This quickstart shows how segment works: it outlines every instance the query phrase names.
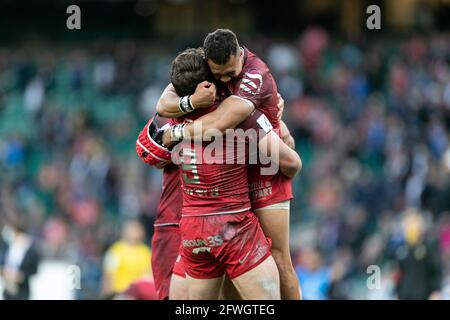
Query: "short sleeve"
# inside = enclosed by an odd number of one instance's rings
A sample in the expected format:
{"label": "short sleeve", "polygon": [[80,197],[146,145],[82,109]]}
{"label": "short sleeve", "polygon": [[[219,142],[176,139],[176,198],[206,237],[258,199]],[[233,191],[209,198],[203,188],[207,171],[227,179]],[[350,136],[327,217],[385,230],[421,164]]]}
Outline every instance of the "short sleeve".
{"label": "short sleeve", "polygon": [[252,69],[244,73],[244,74],[240,80],[236,85],[234,95],[244,99],[248,100],[258,107],[267,99],[273,94],[273,90],[272,81],[270,73],[266,71],[262,71],[258,69]]}
{"label": "short sleeve", "polygon": [[238,127],[245,131],[250,130],[254,130],[256,134],[256,138],[259,142],[265,135],[273,129],[272,125],[266,116],[259,110],[255,109]]}

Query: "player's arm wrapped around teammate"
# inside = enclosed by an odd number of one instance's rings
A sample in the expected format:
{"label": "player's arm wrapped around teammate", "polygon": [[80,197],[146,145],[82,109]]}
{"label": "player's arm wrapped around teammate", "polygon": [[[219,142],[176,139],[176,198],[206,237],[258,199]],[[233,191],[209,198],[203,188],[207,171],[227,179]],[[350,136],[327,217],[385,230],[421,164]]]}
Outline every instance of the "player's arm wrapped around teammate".
{"label": "player's arm wrapped around teammate", "polygon": [[155,122],[155,117],[152,117],[147,123],[140,133],[136,142],[136,151],[139,157],[146,163],[150,165],[155,166],[172,161],[171,160],[171,151],[162,143],[163,127],[159,128]]}
{"label": "player's arm wrapped around teammate", "polygon": [[179,97],[172,84],[168,85],[162,94],[156,106],[156,110],[160,116],[167,118],[177,118],[183,116],[200,108],[206,108],[210,106],[214,103],[216,94],[216,88],[214,84],[207,81],[203,81],[197,85],[195,92],[191,95]]}
{"label": "player's arm wrapped around teammate", "polygon": [[258,142],[258,150],[260,154],[269,159],[280,168],[281,172],[288,178],[292,178],[301,170],[302,164],[301,159],[295,150],[291,148],[281,139],[277,133],[275,133],[271,124],[267,117],[261,112],[259,110],[255,110],[240,126],[246,128],[252,128],[250,127],[256,128],[258,133],[256,137]]}

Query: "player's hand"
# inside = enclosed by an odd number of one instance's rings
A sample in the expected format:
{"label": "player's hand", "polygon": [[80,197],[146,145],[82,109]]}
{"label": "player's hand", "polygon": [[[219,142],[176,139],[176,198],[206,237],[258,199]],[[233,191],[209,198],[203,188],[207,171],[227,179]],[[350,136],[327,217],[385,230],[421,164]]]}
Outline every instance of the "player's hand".
{"label": "player's hand", "polygon": [[284,109],[284,100],[278,92],[277,95],[277,96],[279,100],[278,101],[278,109],[279,107],[277,115],[279,121],[281,120]]}
{"label": "player's hand", "polygon": [[196,89],[194,93],[191,98],[192,103],[195,109],[196,108],[206,108],[210,106],[214,103],[216,95],[216,88],[215,84],[207,81],[203,81],[197,85]]}

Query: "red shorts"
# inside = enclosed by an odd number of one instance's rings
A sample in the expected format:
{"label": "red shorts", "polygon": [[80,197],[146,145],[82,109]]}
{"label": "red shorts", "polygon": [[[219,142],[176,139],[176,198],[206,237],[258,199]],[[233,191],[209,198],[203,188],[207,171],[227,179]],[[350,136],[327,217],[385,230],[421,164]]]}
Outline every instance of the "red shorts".
{"label": "red shorts", "polygon": [[185,278],[186,276],[184,264],[182,259],[181,254],[179,254],[174,265],[173,270],[173,274]]}
{"label": "red shorts", "polygon": [[275,175],[261,175],[261,166],[257,165],[251,165],[249,168],[249,186],[252,205],[252,210],[256,210],[278,203],[293,199],[292,188],[292,180],[283,175],[280,171]]}
{"label": "red shorts", "polygon": [[181,217],[180,228],[182,236],[182,248],[181,252],[186,273],[193,278],[202,279],[207,279],[220,277],[226,273],[232,279],[241,275],[254,268],[271,255],[271,239],[265,236],[255,215],[249,211],[233,214],[190,217]]}
{"label": "red shorts", "polygon": [[170,282],[175,263],[179,253],[181,238],[179,226],[175,225],[169,226],[154,227],[154,234],[152,240],[152,267],[157,297],[161,300],[168,299],[169,295]]}

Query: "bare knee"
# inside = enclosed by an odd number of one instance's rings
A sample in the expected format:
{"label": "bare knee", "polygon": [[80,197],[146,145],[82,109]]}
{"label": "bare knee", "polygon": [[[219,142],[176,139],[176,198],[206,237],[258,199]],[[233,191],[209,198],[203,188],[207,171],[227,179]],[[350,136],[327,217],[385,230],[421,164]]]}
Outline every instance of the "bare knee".
{"label": "bare knee", "polygon": [[279,283],[278,279],[275,277],[267,277],[259,280],[261,288],[262,288],[265,293],[266,297],[264,298],[268,299],[271,299],[276,300],[280,299],[280,291]]}
{"label": "bare knee", "polygon": [[280,289],[279,274],[275,263],[271,255],[266,260],[256,267],[232,280],[239,292],[239,293],[244,300],[252,299],[260,300],[273,299],[277,300],[280,299]]}

